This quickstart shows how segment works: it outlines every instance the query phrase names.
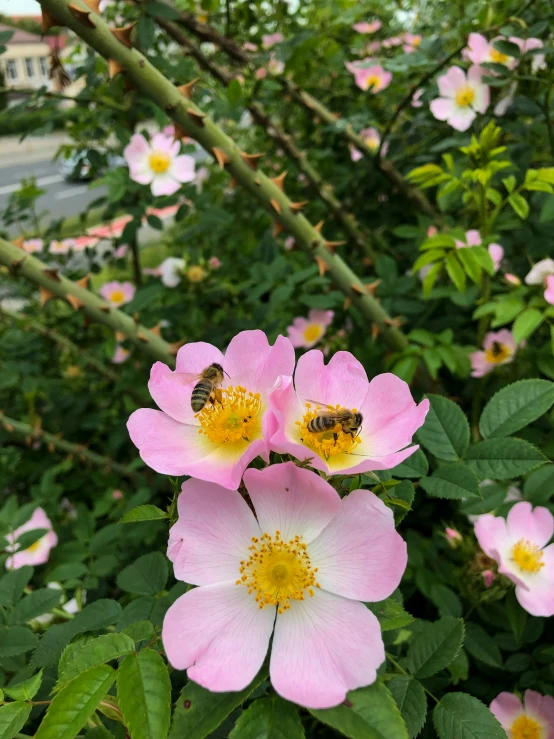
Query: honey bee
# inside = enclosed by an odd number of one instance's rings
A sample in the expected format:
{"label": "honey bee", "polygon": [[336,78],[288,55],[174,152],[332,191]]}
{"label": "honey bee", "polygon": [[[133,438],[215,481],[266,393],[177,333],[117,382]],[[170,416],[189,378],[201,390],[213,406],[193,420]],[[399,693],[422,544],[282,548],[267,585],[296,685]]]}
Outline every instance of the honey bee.
{"label": "honey bee", "polygon": [[192,410],[196,413],[200,412],[209,400],[214,404],[216,400],[221,402],[220,393],[218,387],[223,381],[225,372],[220,364],[214,363],[203,370],[200,375],[195,378],[199,380],[192,390],[191,399],[191,404]]}
{"label": "honey bee", "polygon": [[496,341],[492,343],[491,351],[492,357],[497,358],[504,354],[504,350],[501,344],[500,343]]}
{"label": "honey bee", "polygon": [[[309,401],[320,406],[326,406],[329,410],[320,412],[317,416],[310,420],[307,426],[308,430],[312,433],[319,433],[332,431],[339,423],[343,432],[353,437],[359,434],[363,420],[362,414],[356,411],[352,411],[347,409],[337,410],[326,404],[313,401]],[[336,441],[337,436],[335,432],[334,436]]]}

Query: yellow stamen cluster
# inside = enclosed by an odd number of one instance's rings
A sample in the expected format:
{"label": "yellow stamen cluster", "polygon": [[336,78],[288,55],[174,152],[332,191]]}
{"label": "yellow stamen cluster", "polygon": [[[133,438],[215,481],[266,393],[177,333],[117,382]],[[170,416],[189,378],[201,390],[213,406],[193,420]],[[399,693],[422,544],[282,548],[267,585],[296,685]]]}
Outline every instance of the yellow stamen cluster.
{"label": "yellow stamen cluster", "polygon": [[247,561],[242,561],[240,565],[240,579],[236,580],[236,585],[246,585],[250,594],[254,594],[260,609],[267,605],[278,607],[278,613],[282,613],[290,608],[290,600],[304,600],[306,592],[310,598],[314,596],[314,588],[321,587],[316,581],[317,568],[312,567],[305,543],[297,536],[287,542],[281,539],[280,531],[276,531],[274,536],[265,533],[259,538],[253,536],[249,549],[251,553]]}
{"label": "yellow stamen cluster", "polygon": [[537,574],[544,565],[543,558],[543,553],[538,546],[524,539],[520,539],[513,547],[511,552],[511,556],[513,560],[523,572]]}
{"label": "yellow stamen cluster", "polygon": [[154,151],[149,155],[148,160],[149,165],[152,170],[157,174],[163,174],[168,170],[171,163],[171,159],[170,155],[164,152]]}
{"label": "yellow stamen cluster", "polygon": [[373,75],[368,77],[365,81],[365,89],[369,91],[372,87],[376,91],[378,91],[381,85],[381,79],[378,75]]}
{"label": "yellow stamen cluster", "polygon": [[115,290],[109,296],[111,301],[115,303],[125,301],[125,297],[124,293],[120,290]]}
{"label": "yellow stamen cluster", "polygon": [[491,49],[490,54],[490,59],[492,63],[506,64],[508,60],[508,56],[500,52],[495,49]]}
{"label": "yellow stamen cluster", "polygon": [[542,735],[542,726],[535,720],[524,715],[516,719],[511,728],[510,735],[512,739],[541,739]]}
{"label": "yellow stamen cluster", "polygon": [[489,363],[497,364],[503,362],[511,356],[512,352],[511,348],[507,345],[496,342],[494,342],[490,348],[485,350],[485,354],[486,358]]}
{"label": "yellow stamen cluster", "polygon": [[475,96],[475,90],[471,85],[467,84],[459,88],[455,94],[455,98],[456,102],[459,107],[469,107],[474,100]]}
{"label": "yellow stamen cluster", "polygon": [[[340,423],[338,423],[330,430],[319,433],[314,433],[308,429],[308,425],[311,420],[325,412],[331,411],[330,407],[322,407],[318,405],[314,408],[311,403],[306,403],[306,411],[303,417],[302,422],[298,421],[295,422],[299,429],[299,435],[300,441],[325,459],[344,453],[351,453],[361,443],[361,439],[357,435],[344,432]],[[344,411],[345,409],[338,405],[333,408],[338,411]],[[352,409],[352,413],[357,412],[356,409]]]}
{"label": "yellow stamen cluster", "polygon": [[304,339],[308,342],[314,342],[322,336],[323,330],[321,326],[317,324],[310,324],[303,330]]}
{"label": "yellow stamen cluster", "polygon": [[231,386],[218,392],[218,396],[215,402],[209,401],[196,416],[200,423],[199,433],[207,435],[211,442],[218,444],[235,443],[242,441],[250,441],[261,436],[261,425],[262,401],[259,393],[248,392],[243,386]]}
{"label": "yellow stamen cluster", "polygon": [[370,137],[363,138],[366,145],[372,152],[376,152],[379,147],[380,143],[379,139],[374,136],[370,136]]}

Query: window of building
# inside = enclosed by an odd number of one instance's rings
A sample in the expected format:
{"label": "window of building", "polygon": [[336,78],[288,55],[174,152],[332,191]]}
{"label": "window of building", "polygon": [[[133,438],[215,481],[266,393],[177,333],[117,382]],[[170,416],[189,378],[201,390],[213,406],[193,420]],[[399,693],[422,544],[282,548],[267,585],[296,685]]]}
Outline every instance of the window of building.
{"label": "window of building", "polygon": [[17,65],[15,60],[7,60],[6,65],[6,69],[9,80],[14,81],[18,80]]}
{"label": "window of building", "polygon": [[47,58],[45,57],[40,57],[39,61],[41,74],[44,78],[48,77],[48,67]]}
{"label": "window of building", "polygon": [[33,59],[31,58],[25,58],[25,67],[27,78],[29,78],[30,79],[34,77],[34,66]]}

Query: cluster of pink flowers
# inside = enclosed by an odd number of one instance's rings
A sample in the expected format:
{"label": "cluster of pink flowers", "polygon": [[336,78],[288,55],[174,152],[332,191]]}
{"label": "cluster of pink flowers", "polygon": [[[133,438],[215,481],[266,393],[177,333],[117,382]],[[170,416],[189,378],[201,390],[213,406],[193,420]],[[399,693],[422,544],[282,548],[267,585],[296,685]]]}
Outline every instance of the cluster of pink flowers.
{"label": "cluster of pink flowers", "polygon": [[[315,709],[339,705],[350,690],[372,683],[385,655],[378,621],[362,602],[379,601],[389,596],[399,584],[407,562],[406,545],[395,530],[392,511],[369,490],[355,490],[342,500],[332,486],[315,472],[290,462],[254,469],[245,469],[257,455],[269,462],[270,450],[290,455],[330,475],[392,468],[415,452],[411,437],[424,421],[429,401],[415,403],[405,382],[391,374],[382,374],[369,381],[361,364],[348,352],[337,352],[326,366],[321,351],[311,350],[296,362],[291,341],[280,335],[272,347],[262,331],[243,331],[232,340],[225,353],[205,342],[184,345],[178,352],[175,372],[159,361],[152,368],[148,389],[161,410],[140,409],[129,418],[128,430],[144,461],[159,473],[188,476],[178,500],[178,519],[170,531],[168,553],[177,578],[196,586],[169,607],[161,634],[169,661],[177,669],[188,669],[188,677],[212,691],[238,691],[248,685],[261,667],[272,639],[270,674],[274,689],[284,698]],[[197,413],[191,409],[191,395],[201,373],[214,362],[222,367],[224,378],[214,398]],[[310,421],[329,409],[362,415],[357,434],[344,431],[340,423],[322,432],[311,432]],[[242,497],[247,490],[255,512]]]}
{"label": "cluster of pink flowers", "polygon": [[154,196],[171,195],[177,192],[183,183],[192,182],[195,177],[195,159],[189,155],[179,155],[181,144],[179,140],[174,140],[173,134],[168,132],[155,133],[149,141],[140,133],[134,134],[124,151],[124,155],[129,167],[129,175],[132,180],[144,185],[149,185]]}
{"label": "cluster of pink flowers", "polygon": [[46,251],[52,255],[65,255],[71,252],[78,252],[97,245],[99,239],[92,235],[87,235],[75,238],[67,238],[59,240],[54,240],[48,243],[40,238],[35,238],[24,240],[21,244],[22,250],[30,254]]}

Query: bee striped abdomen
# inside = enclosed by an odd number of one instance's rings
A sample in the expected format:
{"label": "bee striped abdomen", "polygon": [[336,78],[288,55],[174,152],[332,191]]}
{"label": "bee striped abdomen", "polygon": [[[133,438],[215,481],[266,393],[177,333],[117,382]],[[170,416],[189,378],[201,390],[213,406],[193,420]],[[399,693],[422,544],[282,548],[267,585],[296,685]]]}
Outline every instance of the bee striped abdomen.
{"label": "bee striped abdomen", "polygon": [[200,381],[194,386],[191,396],[191,407],[194,412],[200,412],[204,407],[208,401],[212,392],[213,386],[212,382],[206,381]]}
{"label": "bee striped abdomen", "polygon": [[326,416],[319,415],[309,421],[307,428],[312,433],[319,433],[330,430],[335,427],[336,421],[334,418]]}

